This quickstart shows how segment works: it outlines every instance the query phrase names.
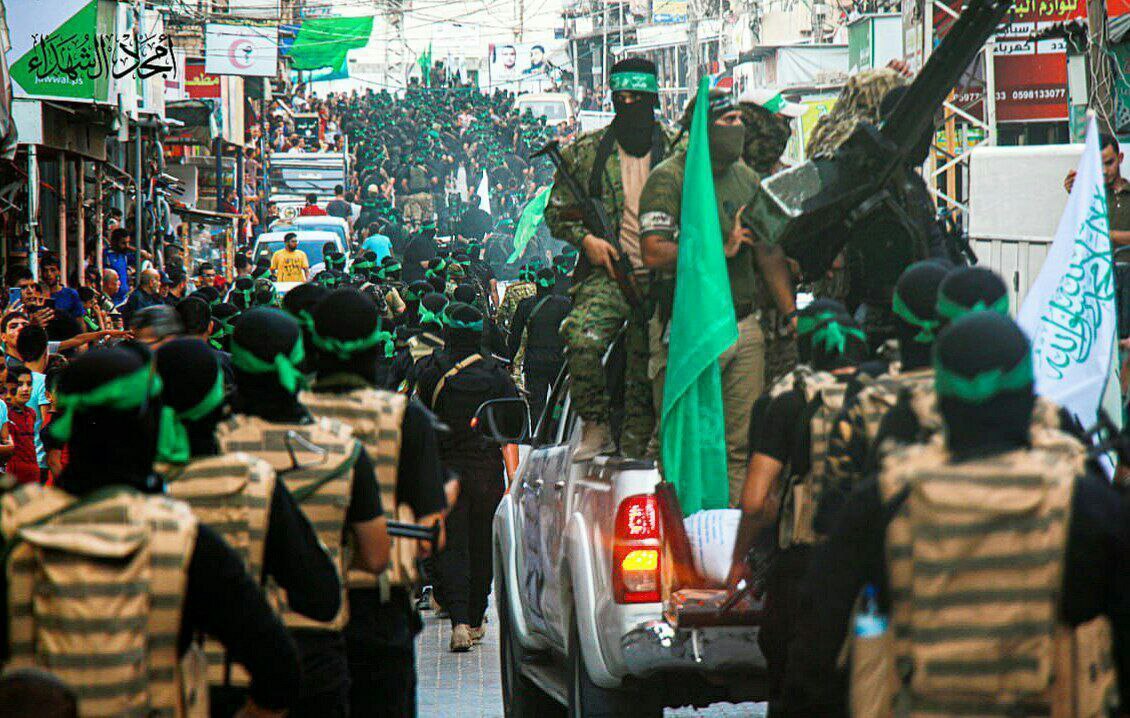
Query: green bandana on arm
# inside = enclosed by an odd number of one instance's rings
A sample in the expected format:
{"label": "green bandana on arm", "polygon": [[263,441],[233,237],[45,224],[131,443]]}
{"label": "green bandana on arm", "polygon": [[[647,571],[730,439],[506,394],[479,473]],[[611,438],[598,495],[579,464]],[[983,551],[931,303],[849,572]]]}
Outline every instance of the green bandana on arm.
{"label": "green bandana on arm", "polygon": [[276,354],[272,361],[266,361],[256,356],[248,349],[237,343],[232,344],[232,362],[234,367],[251,374],[275,374],[281,386],[292,395],[300,388],[306,386],[306,378],[297,367],[305,357],[305,353],[302,341],[301,334],[288,355]]}

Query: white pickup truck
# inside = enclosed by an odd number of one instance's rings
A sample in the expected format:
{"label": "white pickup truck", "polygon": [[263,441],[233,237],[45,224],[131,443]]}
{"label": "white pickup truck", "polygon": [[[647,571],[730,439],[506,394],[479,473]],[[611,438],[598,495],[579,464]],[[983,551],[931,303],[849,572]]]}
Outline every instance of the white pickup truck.
{"label": "white pickup truck", "polygon": [[584,464],[571,461],[581,425],[570,402],[567,376],[558,381],[533,436],[501,434],[493,425],[515,421],[480,421],[480,430],[501,441],[524,442],[523,457],[494,518],[494,594],[500,621],[501,669],[506,717],[519,718],[562,715],[562,705],[570,716],[661,716],[664,707],[767,699],[765,660],[756,642],[761,609],[748,595],[723,612],[719,607],[730,594],[721,589],[707,589],[695,575],[681,515],[673,516],[667,491],[656,492],[661,477],[652,463],[605,457]]}

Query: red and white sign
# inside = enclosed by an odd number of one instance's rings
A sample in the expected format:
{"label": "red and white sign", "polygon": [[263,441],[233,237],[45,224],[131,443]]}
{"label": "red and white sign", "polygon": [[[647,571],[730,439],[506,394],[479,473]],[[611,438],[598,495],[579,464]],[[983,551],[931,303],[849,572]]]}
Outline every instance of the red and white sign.
{"label": "red and white sign", "polygon": [[278,43],[278,28],[210,23],[206,25],[205,46],[206,72],[215,75],[231,75],[273,77],[277,71]]}
{"label": "red and white sign", "polygon": [[220,76],[208,74],[205,70],[205,63],[201,60],[187,60],[185,67],[185,90],[188,97],[194,99],[221,98]]}

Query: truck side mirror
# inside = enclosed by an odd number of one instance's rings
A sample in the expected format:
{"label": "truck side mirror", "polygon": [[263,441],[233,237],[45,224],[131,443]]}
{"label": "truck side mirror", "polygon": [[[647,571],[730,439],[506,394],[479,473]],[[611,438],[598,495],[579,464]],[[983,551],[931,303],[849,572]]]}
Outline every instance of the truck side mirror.
{"label": "truck side mirror", "polygon": [[524,398],[500,398],[488,400],[479,406],[472,421],[472,427],[482,435],[500,444],[516,444],[528,442],[531,432],[531,424],[529,406]]}

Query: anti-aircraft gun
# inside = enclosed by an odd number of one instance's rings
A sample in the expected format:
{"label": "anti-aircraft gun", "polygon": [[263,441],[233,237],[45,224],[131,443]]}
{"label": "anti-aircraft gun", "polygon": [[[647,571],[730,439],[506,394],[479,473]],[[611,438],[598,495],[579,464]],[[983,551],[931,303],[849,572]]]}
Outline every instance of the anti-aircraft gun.
{"label": "anti-aircraft gun", "polygon": [[[748,207],[742,219],[757,237],[780,243],[787,255],[797,261],[806,277],[817,278],[827,271],[848,242],[865,270],[862,277],[852,277],[879,291],[890,290],[905,267],[920,257],[921,249],[913,239],[916,229],[910,216],[892,193],[893,179],[908,166],[932,129],[935,113],[1011,6],[1012,0],[971,0],[880,128],[861,122],[832,156],[815,158],[764,179],[760,200],[770,206]],[[879,225],[880,231],[852,231],[865,223]]]}

